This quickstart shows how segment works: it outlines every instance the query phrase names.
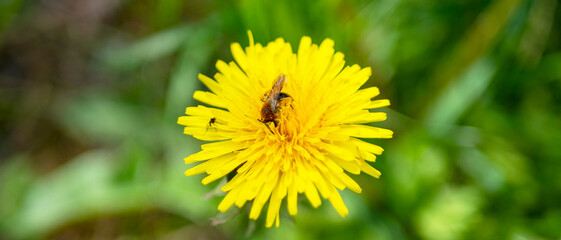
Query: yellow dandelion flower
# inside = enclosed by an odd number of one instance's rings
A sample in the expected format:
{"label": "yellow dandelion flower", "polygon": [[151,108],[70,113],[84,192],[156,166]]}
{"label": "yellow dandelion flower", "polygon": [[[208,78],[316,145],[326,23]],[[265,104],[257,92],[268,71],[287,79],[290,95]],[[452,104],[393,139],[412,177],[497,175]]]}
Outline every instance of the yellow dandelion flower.
{"label": "yellow dandelion flower", "polygon": [[322,204],[321,196],[329,201],[341,216],[349,214],[339,192],[347,187],[358,194],[363,190],[346,172],[358,175],[361,171],[378,179],[381,173],[365,161],[373,162],[384,149],[359,139],[364,138],[392,138],[393,131],[361,124],[386,120],[386,114],[382,112],[372,112],[371,109],[388,106],[389,100],[371,100],[380,93],[377,87],[358,89],[371,77],[371,69],[354,65],[345,67],[344,55],[334,50],[334,40],[326,39],[319,45],[312,44],[311,37],[302,37],[297,54],[293,52],[291,45],[280,38],[264,46],[255,43],[249,31],[250,45],[244,49],[237,43],[230,45],[235,62],[227,63],[219,60],[216,64],[218,72],[213,79],[201,74],[199,78],[211,92],[195,91],[194,98],[213,107],[198,106],[186,108],[186,115],[179,118],[178,123],[185,126],[184,133],[204,141],[216,141],[201,146],[201,151],[184,158],[187,164],[203,161],[184,173],[188,176],[203,173],[209,174],[201,181],[205,185],[235,171],[235,176],[220,189],[227,193],[217,208],[223,212],[235,205],[241,208],[247,201],[253,201],[249,217],[254,220],[258,218],[264,206],[268,202],[266,226],[279,225],[279,212],[282,201],[286,198],[288,211],[291,215],[297,214],[297,196],[303,193],[315,208]]}

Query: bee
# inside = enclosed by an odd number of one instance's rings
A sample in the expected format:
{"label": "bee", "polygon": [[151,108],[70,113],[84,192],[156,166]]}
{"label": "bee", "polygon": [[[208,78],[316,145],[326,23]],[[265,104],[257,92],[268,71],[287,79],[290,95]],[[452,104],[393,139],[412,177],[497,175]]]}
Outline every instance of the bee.
{"label": "bee", "polygon": [[209,121],[206,128],[205,133],[206,135],[206,133],[210,127],[216,123],[216,119],[215,117],[211,117]]}
{"label": "bee", "polygon": [[266,124],[272,122],[274,123],[275,127],[278,125],[277,117],[279,113],[280,106],[279,105],[281,99],[288,98],[291,96],[287,94],[282,92],[281,91],[286,80],[285,74],[280,74],[279,76],[273,85],[272,89],[267,93],[265,95],[264,103],[261,109],[261,117],[260,121]]}

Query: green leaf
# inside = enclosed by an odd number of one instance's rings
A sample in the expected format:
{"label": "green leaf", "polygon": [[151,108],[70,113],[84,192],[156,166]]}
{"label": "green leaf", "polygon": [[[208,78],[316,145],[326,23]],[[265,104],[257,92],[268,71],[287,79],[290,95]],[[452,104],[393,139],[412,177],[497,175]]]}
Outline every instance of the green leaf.
{"label": "green leaf", "polygon": [[181,26],[176,26],[132,43],[126,43],[124,47],[119,48],[112,46],[107,46],[102,49],[99,57],[102,64],[110,69],[118,71],[137,68],[148,62],[157,60],[170,55],[182,47],[185,41],[192,36],[193,27],[191,26],[179,25]]}

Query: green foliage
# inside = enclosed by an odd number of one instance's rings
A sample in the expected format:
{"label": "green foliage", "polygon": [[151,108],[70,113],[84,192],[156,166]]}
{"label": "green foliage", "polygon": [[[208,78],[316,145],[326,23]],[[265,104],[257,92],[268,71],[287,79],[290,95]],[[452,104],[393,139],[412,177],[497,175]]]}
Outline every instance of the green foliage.
{"label": "green foliage", "polygon": [[[354,0],[288,1],[184,1],[176,0],[111,3],[104,1],[85,7],[91,15],[72,18],[72,8],[62,8],[51,1],[40,2],[0,1],[0,124],[0,137],[0,238],[19,239],[85,237],[117,238],[300,239],[552,239],[560,237],[561,215],[561,150],[558,146],[561,141],[561,38],[560,5],[554,0],[430,1]],[[346,218],[341,218],[326,201],[316,210],[306,201],[299,201],[297,216],[292,217],[281,207],[281,228],[263,229],[263,219],[249,222],[247,209],[233,209],[218,215],[216,208],[221,197],[216,184],[200,185],[201,176],[185,177],[183,158],[199,150],[200,142],[182,134],[182,127],[175,123],[186,106],[198,104],[192,97],[194,91],[203,88],[196,78],[199,73],[213,77],[216,59],[231,61],[230,42],[248,45],[247,30],[251,30],[257,42],[265,43],[281,36],[296,47],[301,36],[311,36],[316,44],[328,37],[335,40],[335,48],[345,54],[348,63],[372,67],[374,76],[367,84],[381,87],[382,97],[391,99],[392,107],[385,109],[390,119],[380,124],[395,131],[394,139],[374,142],[386,150],[373,165],[383,173],[378,181],[364,175],[353,176],[364,189],[362,195],[343,190],[342,196],[350,211]]]}

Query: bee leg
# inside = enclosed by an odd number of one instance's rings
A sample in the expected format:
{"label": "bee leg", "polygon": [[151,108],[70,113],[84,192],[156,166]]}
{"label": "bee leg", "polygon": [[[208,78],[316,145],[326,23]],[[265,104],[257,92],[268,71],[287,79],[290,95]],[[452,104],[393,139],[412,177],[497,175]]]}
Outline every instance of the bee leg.
{"label": "bee leg", "polygon": [[[274,133],[270,127],[268,123],[272,121],[265,120],[259,119],[257,120],[261,122],[268,128],[268,129],[270,132],[274,134]],[[276,124],[275,125],[276,127]]]}
{"label": "bee leg", "polygon": [[274,133],[270,127],[268,123],[265,123],[266,126],[271,133],[274,134]]}

